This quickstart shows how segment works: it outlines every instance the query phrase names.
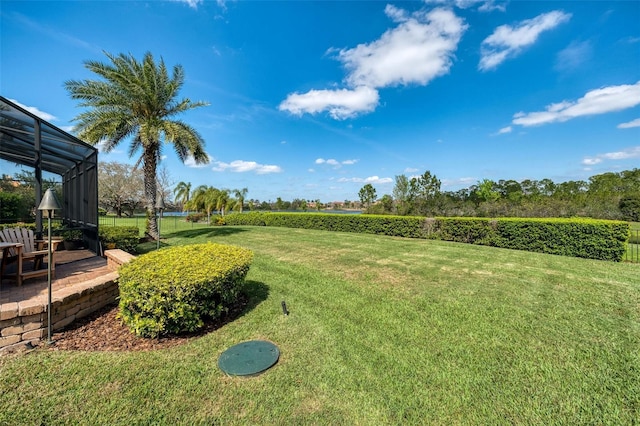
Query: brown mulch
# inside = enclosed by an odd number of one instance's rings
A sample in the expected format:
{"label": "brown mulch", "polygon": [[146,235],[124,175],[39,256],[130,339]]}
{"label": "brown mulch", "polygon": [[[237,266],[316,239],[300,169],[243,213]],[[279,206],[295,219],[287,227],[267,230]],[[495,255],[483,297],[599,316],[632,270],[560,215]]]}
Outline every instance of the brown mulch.
{"label": "brown mulch", "polygon": [[242,295],[239,301],[230,309],[229,313],[217,320],[209,320],[201,330],[197,332],[178,335],[170,335],[154,339],[139,337],[133,334],[125,324],[120,319],[116,318],[118,311],[118,305],[110,305],[88,316],[78,320],[64,330],[53,333],[52,339],[55,343],[45,347],[50,350],[106,351],[145,351],[163,349],[180,345],[209,333],[232,321],[241,315],[248,303],[248,299]]}

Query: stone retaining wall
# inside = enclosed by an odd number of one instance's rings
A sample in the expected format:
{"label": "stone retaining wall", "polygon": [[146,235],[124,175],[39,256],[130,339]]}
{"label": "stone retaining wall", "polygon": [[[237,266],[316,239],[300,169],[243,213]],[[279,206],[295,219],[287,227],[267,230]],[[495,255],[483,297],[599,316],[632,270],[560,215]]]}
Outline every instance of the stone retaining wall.
{"label": "stone retaining wall", "polygon": [[[117,268],[135,257],[119,249],[105,251],[109,271],[101,277],[81,282],[52,292],[52,330],[59,330],[69,325],[74,321],[98,310],[103,307],[116,301],[119,294],[117,282]],[[42,339],[47,339],[48,327],[47,302],[43,303],[42,299],[32,299],[23,301],[3,304],[0,314],[0,354],[27,346],[32,346]]]}

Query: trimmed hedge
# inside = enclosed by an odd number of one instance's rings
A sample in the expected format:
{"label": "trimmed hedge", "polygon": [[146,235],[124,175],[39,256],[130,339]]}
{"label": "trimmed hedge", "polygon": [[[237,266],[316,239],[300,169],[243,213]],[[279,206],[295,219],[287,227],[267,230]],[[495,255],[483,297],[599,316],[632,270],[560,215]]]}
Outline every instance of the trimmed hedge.
{"label": "trimmed hedge", "polygon": [[114,244],[116,248],[121,249],[135,255],[137,246],[140,240],[139,235],[140,232],[137,226],[104,226],[99,228],[99,238],[105,250],[109,244]]}
{"label": "trimmed hedge", "polygon": [[120,315],[126,325],[137,335],[147,337],[156,337],[172,333],[193,332],[203,327],[205,318],[217,318],[228,311],[228,307],[236,301],[253,258],[253,253],[247,249],[226,245],[207,243],[166,248],[143,255],[124,265],[119,269]]}
{"label": "trimmed hedge", "polygon": [[452,218],[448,217],[430,218],[408,216],[350,215],[331,214],[279,213],[250,212],[241,214],[230,214],[225,217],[226,223],[230,225],[274,226],[375,234],[414,238],[426,238],[491,246],[560,255],[614,261],[621,261],[626,251],[626,246],[630,234],[628,222],[577,218],[570,219],[560,218],[501,218],[497,219],[483,218]]}

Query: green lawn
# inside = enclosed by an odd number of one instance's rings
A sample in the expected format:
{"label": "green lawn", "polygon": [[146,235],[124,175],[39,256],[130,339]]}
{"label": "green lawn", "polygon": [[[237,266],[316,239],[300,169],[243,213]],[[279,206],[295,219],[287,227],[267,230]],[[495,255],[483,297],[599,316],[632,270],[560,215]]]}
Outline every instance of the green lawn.
{"label": "green lawn", "polygon": [[630,242],[635,242],[635,244],[630,243],[627,247],[627,251],[625,259],[626,260],[638,263],[640,263],[640,242],[640,226],[640,222],[630,222],[631,236]]}
{"label": "green lawn", "polygon": [[[207,226],[206,220],[203,222],[194,223],[185,221],[185,217],[179,216],[165,216],[160,220],[161,236],[166,233],[199,228]],[[139,228],[142,236],[146,228],[146,220],[145,216],[124,217],[108,216],[99,216],[99,226],[134,226]]]}
{"label": "green lawn", "polygon": [[[414,240],[367,235],[265,227],[218,227],[186,230],[167,235],[167,245],[213,241],[238,245],[255,250],[255,259],[245,285],[253,306],[243,316],[213,333],[177,348],[147,353],[95,353],[36,351],[23,356],[0,357],[0,424],[350,424],[376,425],[385,424],[634,424],[640,415],[640,270],[638,264],[605,262],[427,240]],[[231,345],[250,339],[268,339],[281,348],[280,362],[263,374],[252,378],[226,377],[216,366],[218,356]],[[279,304],[285,299],[291,314],[285,317]]]}

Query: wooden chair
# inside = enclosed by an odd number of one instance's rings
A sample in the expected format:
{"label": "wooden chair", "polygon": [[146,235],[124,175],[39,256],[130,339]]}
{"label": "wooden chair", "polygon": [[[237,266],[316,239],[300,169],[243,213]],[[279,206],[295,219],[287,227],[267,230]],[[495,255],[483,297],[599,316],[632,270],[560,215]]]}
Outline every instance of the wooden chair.
{"label": "wooden chair", "polygon": [[[23,280],[48,274],[48,269],[40,269],[44,258],[48,256],[48,248],[47,241],[35,239],[33,231],[25,228],[8,228],[0,231],[0,241],[7,243],[15,243],[15,247],[9,248],[6,252],[8,256],[3,256],[1,266],[1,276],[4,276],[5,266],[10,263],[17,263],[15,278],[19,287]],[[58,244],[60,241],[56,240],[52,242],[51,269],[52,277],[55,277],[55,267],[54,254]],[[24,271],[25,261],[33,261],[33,270],[29,271]]]}

